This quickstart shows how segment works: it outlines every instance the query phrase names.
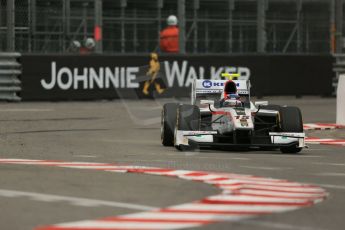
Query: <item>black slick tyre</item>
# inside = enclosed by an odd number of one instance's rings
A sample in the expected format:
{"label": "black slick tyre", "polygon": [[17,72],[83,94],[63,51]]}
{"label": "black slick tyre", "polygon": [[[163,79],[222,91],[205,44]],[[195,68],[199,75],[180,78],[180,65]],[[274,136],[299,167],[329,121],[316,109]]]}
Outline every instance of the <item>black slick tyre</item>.
{"label": "black slick tyre", "polygon": [[[300,109],[297,107],[281,107],[279,111],[280,129],[281,132],[299,133],[303,132],[303,124],[302,115]],[[302,148],[301,148],[297,146],[291,146],[289,147],[282,147],[281,150],[282,153],[296,153],[300,152]]]}
{"label": "black slick tyre", "polygon": [[[191,105],[180,105],[178,108],[177,112],[176,131],[178,130],[191,131],[196,131],[200,130],[200,126],[201,120],[200,111],[198,107],[199,106]],[[195,146],[186,147],[188,146],[181,146],[174,144],[177,149],[182,151],[186,150],[190,150]]]}
{"label": "black slick tyre", "polygon": [[174,146],[174,134],[176,123],[176,119],[177,111],[179,104],[173,103],[166,103],[168,104],[164,104],[162,111],[161,118],[161,142],[163,146]]}

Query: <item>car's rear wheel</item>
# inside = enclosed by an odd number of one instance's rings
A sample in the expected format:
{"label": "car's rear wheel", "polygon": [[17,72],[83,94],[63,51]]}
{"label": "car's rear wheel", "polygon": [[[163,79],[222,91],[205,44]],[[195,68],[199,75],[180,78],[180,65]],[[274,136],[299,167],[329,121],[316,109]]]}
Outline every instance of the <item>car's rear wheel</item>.
{"label": "car's rear wheel", "polygon": [[166,103],[168,104],[164,104],[162,111],[161,120],[161,141],[164,146],[174,146],[174,134],[176,123],[176,119],[177,111],[179,104],[173,103]]}
{"label": "car's rear wheel", "polygon": [[[302,115],[300,109],[297,107],[281,107],[279,110],[279,115],[280,131],[282,132],[286,132],[295,133],[293,132],[299,133],[303,132],[303,124]],[[281,148],[281,152],[286,153],[296,153],[300,152],[302,148],[301,148],[296,145],[297,146],[283,147]]]}
{"label": "car's rear wheel", "polygon": [[[201,120],[200,111],[198,107],[194,105],[181,105],[178,107],[177,114],[176,126],[175,133],[178,130],[192,131],[196,131],[200,130],[200,126]],[[184,148],[183,146],[177,145],[175,143],[175,147],[180,150],[188,150],[192,148]],[[176,138],[176,133],[175,136]]]}

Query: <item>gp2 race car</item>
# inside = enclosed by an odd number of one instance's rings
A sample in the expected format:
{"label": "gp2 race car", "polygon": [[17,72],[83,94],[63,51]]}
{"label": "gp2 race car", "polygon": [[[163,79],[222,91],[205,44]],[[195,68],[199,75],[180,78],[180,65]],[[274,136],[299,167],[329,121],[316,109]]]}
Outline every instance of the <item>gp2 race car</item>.
{"label": "gp2 race car", "polygon": [[191,104],[168,103],[163,106],[161,118],[161,141],[164,146],[174,146],[179,150],[192,150],[198,148],[206,148],[239,149],[237,148],[270,150],[279,149],[284,153],[298,153],[305,145],[305,134],[303,131],[303,123],[300,109],[296,107],[273,105],[268,105],[268,102],[263,101],[254,103],[250,101],[250,82],[243,80],[195,80],[192,86],[191,99]]}

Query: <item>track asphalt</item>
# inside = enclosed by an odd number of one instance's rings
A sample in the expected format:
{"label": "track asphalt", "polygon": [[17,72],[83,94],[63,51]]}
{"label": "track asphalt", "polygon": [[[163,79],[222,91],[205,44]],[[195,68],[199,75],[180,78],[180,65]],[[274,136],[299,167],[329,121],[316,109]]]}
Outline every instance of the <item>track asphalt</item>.
{"label": "track asphalt", "polygon": [[[179,152],[174,149],[160,146],[160,112],[162,104],[169,100],[152,101],[148,100],[136,101],[121,101],[73,102],[48,103],[42,102],[36,103],[0,104],[0,158],[12,158],[111,163],[179,169],[246,174],[279,179],[285,179],[296,182],[314,184],[323,188],[329,193],[328,199],[311,207],[283,213],[275,214],[234,222],[225,222],[207,225],[196,229],[299,229],[303,230],[316,229],[343,229],[345,208],[345,147],[312,144],[309,148],[296,155],[285,155],[277,151],[227,152],[221,151]],[[189,202],[218,194],[220,190],[206,184],[178,179],[136,174],[122,174],[63,168],[0,164],[0,229],[12,230],[33,229],[38,226],[134,213],[146,209],[175,205]],[[305,123],[335,123],[335,98],[305,97],[298,99],[291,97],[263,98],[275,104],[295,105],[301,107]],[[321,138],[345,139],[345,129],[313,130],[307,131],[307,136]]]}

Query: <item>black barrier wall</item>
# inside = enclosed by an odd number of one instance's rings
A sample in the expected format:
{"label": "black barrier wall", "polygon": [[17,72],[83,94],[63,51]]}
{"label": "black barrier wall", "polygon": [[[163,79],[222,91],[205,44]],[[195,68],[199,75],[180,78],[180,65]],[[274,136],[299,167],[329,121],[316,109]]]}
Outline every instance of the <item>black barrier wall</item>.
{"label": "black barrier wall", "polygon": [[129,98],[185,97],[190,95],[190,87],[193,79],[220,79],[220,75],[223,71],[240,73],[242,79],[250,79],[252,87],[251,89],[252,95],[262,96],[283,95],[293,95],[297,96],[310,95],[328,96],[332,94],[332,79],[334,74],[332,70],[333,58],[328,55],[300,55],[274,56],[270,55],[232,56],[178,56],[159,56],[160,68],[157,76],[147,75],[149,68],[150,59],[149,55],[117,56],[74,56],[50,55],[46,56],[24,55],[21,59],[23,73],[21,77],[22,85],[21,98],[26,101],[35,100],[87,100]]}

